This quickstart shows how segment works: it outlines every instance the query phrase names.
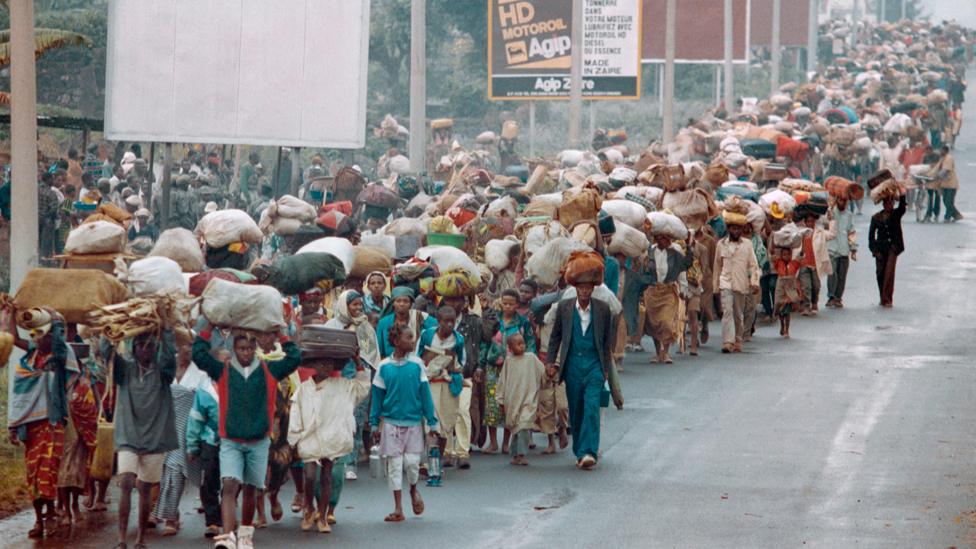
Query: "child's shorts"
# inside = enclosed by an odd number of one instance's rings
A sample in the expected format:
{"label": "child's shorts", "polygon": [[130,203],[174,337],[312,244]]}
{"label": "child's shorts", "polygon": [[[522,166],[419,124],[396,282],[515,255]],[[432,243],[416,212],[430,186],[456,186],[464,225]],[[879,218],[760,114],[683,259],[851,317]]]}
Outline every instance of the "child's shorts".
{"label": "child's shorts", "polygon": [[264,489],[268,463],[270,439],[266,437],[260,440],[245,442],[241,442],[228,439],[221,439],[219,454],[220,473],[222,479],[233,479],[244,485],[249,485],[259,489]]}
{"label": "child's shorts", "polygon": [[136,475],[138,481],[148,484],[156,484],[160,482],[162,474],[165,457],[165,453],[142,454],[142,455],[126,450],[118,450],[118,474],[120,475],[128,473]]}

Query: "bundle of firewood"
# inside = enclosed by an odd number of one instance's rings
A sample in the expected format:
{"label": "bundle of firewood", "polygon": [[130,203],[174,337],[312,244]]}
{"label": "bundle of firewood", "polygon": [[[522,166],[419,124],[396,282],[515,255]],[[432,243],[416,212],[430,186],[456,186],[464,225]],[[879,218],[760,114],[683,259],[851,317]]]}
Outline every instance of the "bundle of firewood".
{"label": "bundle of firewood", "polygon": [[158,333],[165,327],[172,329],[179,343],[191,343],[193,336],[188,324],[189,312],[195,303],[171,294],[158,294],[153,296],[133,298],[121,303],[100,307],[88,314],[87,323],[89,333],[98,334],[115,343],[147,333]]}

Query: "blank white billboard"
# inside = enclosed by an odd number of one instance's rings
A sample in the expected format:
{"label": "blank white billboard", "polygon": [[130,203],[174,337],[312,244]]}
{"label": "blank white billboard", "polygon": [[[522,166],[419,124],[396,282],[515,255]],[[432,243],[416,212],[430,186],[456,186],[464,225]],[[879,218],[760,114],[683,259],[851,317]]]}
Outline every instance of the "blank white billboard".
{"label": "blank white billboard", "polygon": [[105,134],[111,140],[243,144],[353,148],[364,147],[369,27],[369,0],[112,0],[109,4],[105,119]]}

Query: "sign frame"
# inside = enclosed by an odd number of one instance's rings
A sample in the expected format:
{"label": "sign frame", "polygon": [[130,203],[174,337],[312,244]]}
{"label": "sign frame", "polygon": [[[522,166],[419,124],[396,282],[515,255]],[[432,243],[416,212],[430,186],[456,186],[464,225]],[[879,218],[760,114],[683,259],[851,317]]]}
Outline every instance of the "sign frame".
{"label": "sign frame", "polygon": [[[568,91],[563,95],[517,96],[495,95],[493,79],[497,76],[493,71],[493,41],[495,9],[500,0],[488,0],[487,5],[488,32],[487,36],[488,44],[487,71],[488,89],[487,96],[490,101],[568,101],[571,97]],[[643,39],[643,0],[636,0],[637,10],[635,22],[637,38],[637,63],[634,94],[617,96],[613,95],[586,95],[585,90],[582,97],[584,101],[607,101],[611,100],[632,101],[641,99],[642,68],[644,63],[641,54],[641,46]],[[520,76],[529,77],[535,77],[558,78],[563,79],[567,87],[571,77],[569,73],[565,75],[540,74],[526,74]],[[571,27],[572,14],[570,9],[569,19]],[[582,80],[586,81],[587,77],[584,75]],[[586,9],[584,0],[584,10]]]}

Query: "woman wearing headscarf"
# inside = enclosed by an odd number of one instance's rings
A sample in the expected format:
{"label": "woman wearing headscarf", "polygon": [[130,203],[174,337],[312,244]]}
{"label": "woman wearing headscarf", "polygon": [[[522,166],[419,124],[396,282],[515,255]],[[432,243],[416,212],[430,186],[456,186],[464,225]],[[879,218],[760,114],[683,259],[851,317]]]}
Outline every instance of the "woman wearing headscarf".
{"label": "woman wearing headscarf", "polygon": [[375,327],[389,305],[391,301],[391,297],[386,293],[389,285],[389,281],[386,275],[380,271],[374,271],[369,273],[365,279],[363,286],[363,306],[365,314],[369,318],[371,323]]}
{"label": "woman wearing headscarf", "polygon": [[369,322],[364,310],[365,304],[365,297],[356,290],[344,290],[334,304],[332,319],[325,324],[327,328],[341,329],[356,332],[359,347],[360,359],[368,364],[371,368],[375,368],[381,360],[377,337],[377,333]]}
{"label": "woman wearing headscarf", "polygon": [[[64,442],[65,426],[69,416],[66,382],[68,369],[77,370],[73,352],[65,342],[63,317],[51,308],[34,308],[20,313],[15,325],[11,309],[8,325],[17,346],[27,352],[14,367],[9,388],[8,412],[8,427],[11,442],[16,445],[23,444],[25,448],[27,487],[31,496],[36,518],[35,526],[27,534],[32,539],[43,538],[45,512],[54,517],[58,477]],[[16,328],[17,324],[30,333],[30,341],[19,339]]]}
{"label": "woman wearing headscarf", "polygon": [[412,309],[414,297],[414,291],[407,287],[399,286],[392,289],[391,297],[392,312],[384,316],[379,320],[376,330],[380,357],[385,358],[391,355],[393,351],[393,346],[389,341],[388,335],[391,327],[395,324],[402,326],[409,326],[413,333],[418,334],[424,329],[437,326],[437,320],[423,312]]}
{"label": "woman wearing headscarf", "polygon": [[[380,357],[377,335],[364,312],[364,296],[355,290],[345,290],[334,303],[334,314],[332,319],[326,323],[326,328],[331,328],[352,331],[356,333],[359,349],[360,360],[374,370],[379,365]],[[356,480],[357,476],[356,467],[358,455],[362,448],[362,430],[366,420],[369,403],[367,398],[355,408],[356,431],[354,452],[346,459],[347,465],[345,476],[346,480]],[[342,375],[352,378],[355,374],[355,365],[350,363],[352,367],[344,369]]]}

